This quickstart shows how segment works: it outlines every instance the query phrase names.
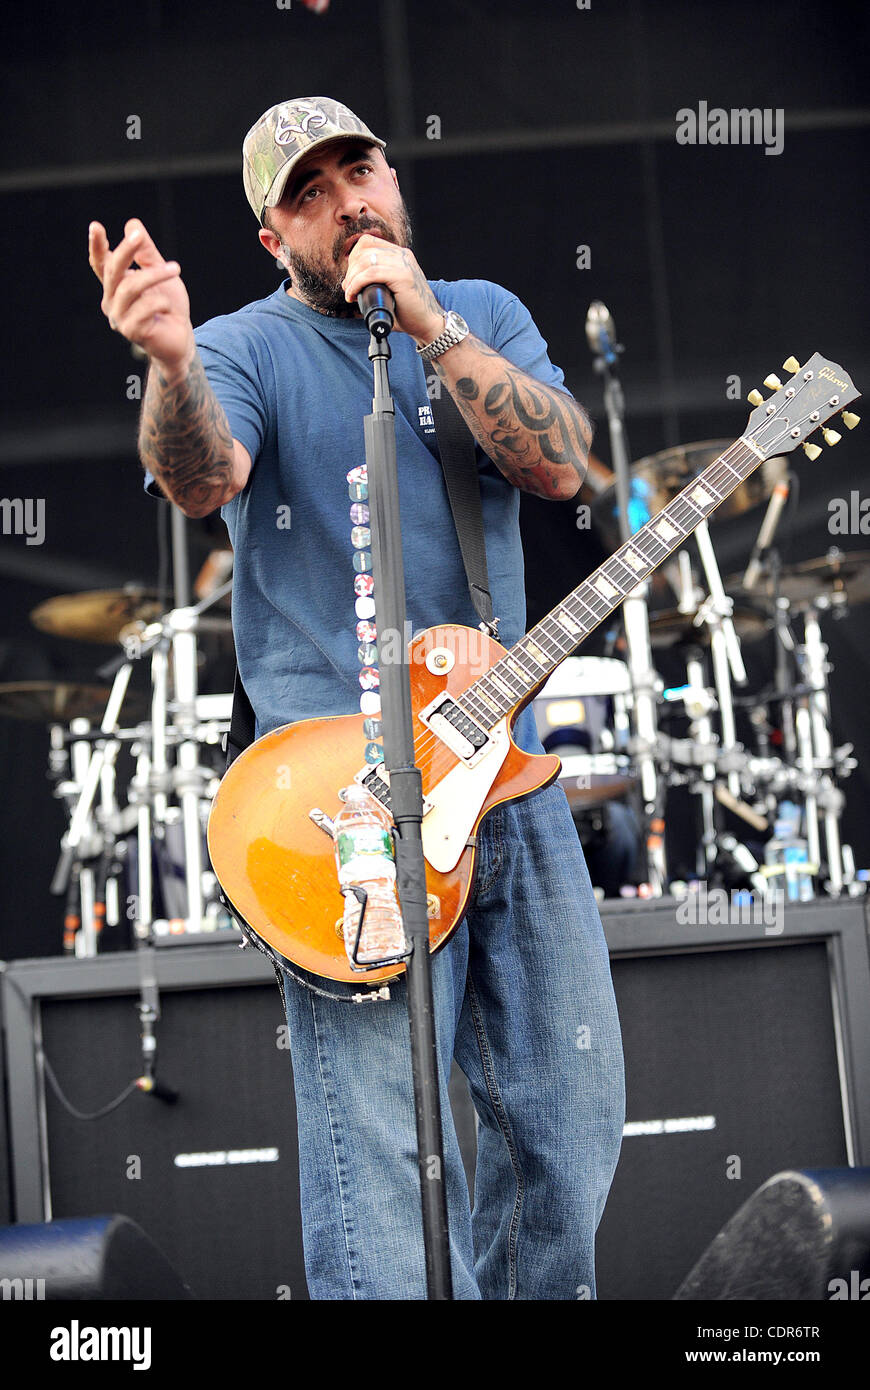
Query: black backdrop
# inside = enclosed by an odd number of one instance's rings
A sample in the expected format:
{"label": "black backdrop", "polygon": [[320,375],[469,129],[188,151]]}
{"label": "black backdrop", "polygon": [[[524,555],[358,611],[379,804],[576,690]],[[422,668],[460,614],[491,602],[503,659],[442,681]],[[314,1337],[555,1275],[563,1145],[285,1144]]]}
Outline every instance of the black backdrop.
{"label": "black backdrop", "polygon": [[[28,622],[29,609],[52,594],[157,578],[159,507],[143,496],[134,443],[137,404],[127,399],[127,379],[142,369],[106,326],[85,251],[88,220],[104,220],[114,243],[128,215],[142,216],[164,253],[180,260],[197,322],[262,296],[276,284],[241,189],[238,152],[243,133],[266,106],[292,95],[331,93],[353,107],[386,139],[414,220],[417,258],[431,277],[486,277],[508,286],[529,306],[569,384],[599,422],[598,450],[608,460],[600,390],[583,337],[583,318],[592,297],[607,300],[626,348],[623,372],[634,458],[674,443],[739,435],[748,409],[726,395],[726,378],[737,374],[745,392],[792,353],[802,360],[816,349],[844,364],[861,387],[870,381],[865,335],[866,17],[860,4],[594,0],[583,10],[572,0],[335,0],[318,16],[298,0],[215,0],[181,7],[157,0],[121,7],[102,0],[45,0],[4,7],[0,141],[4,326],[0,452],[3,497],[45,498],[45,544],[0,535],[0,682],[43,676],[87,678],[112,651],[41,636]],[[46,894],[63,820],[45,779],[47,733],[0,717],[2,898],[0,957],[54,953],[60,944],[60,907]],[[867,607],[825,628],[833,659],[835,737],[855,742],[860,765],[849,785],[845,827],[861,864],[870,861],[867,806],[870,745],[863,716],[870,678]],[[603,556],[594,537],[576,528],[574,506],[523,499],[530,620],[536,619]],[[866,436],[859,430],[813,465],[797,454],[801,497],[782,534],[786,561],[822,554],[830,544],[828,503],[865,485]],[[783,153],[768,156],[761,145],[691,146],[676,144],[676,112],[708,106],[783,108]],[[759,515],[718,532],[725,571],[744,562]],[[194,566],[224,534],[219,516],[189,527]],[[846,549],[870,547],[860,536],[834,537]],[[576,268],[580,245],[590,247],[591,268]],[[130,115],[141,120],[141,139],[127,139]],[[433,115],[441,120],[441,140],[426,139]]]}

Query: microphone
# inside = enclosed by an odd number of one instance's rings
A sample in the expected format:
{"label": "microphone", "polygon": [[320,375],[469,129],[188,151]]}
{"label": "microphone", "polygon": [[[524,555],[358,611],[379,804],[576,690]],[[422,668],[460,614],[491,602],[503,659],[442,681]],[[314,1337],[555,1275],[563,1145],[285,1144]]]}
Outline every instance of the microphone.
{"label": "microphone", "polygon": [[616,331],[610,311],[602,301],[593,301],[589,307],[586,320],[585,329],[588,343],[593,353],[603,358],[607,365],[614,365],[619,348],[616,339]]}
{"label": "microphone", "polygon": [[770,546],[790,490],[790,482],[787,476],[777,483],[770,498],[764,518],[742,581],[742,590],[751,591],[757,582],[761,571],[761,557]]}
{"label": "microphone", "polygon": [[382,285],[370,284],[362,289],[357,298],[357,304],[371,334],[379,339],[384,337],[392,330],[394,322],[395,304],[392,292]]}
{"label": "microphone", "polygon": [[136,1079],[136,1087],[146,1094],[150,1095],[167,1103],[173,1104],[179,1099],[179,1093],[174,1089],[159,1082],[153,1077],[146,1074]]}

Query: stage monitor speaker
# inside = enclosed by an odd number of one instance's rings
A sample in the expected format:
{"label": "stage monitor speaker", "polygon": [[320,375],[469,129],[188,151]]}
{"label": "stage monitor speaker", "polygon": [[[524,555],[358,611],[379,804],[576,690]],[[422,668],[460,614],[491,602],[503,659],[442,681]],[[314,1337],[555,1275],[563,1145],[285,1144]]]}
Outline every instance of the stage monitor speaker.
{"label": "stage monitor speaker", "polygon": [[870,1163],[870,968],[863,903],[814,904],[786,912],[783,932],[767,937],[762,928],[687,924],[676,917],[673,905],[603,916],[623,1034],[626,1066],[627,1112],[621,1156],[597,1238],[598,1297],[608,1300],[670,1300],[711,1241],[747,1199],[772,1174],[788,1170],[839,1168]]}
{"label": "stage monitor speaker", "polygon": [[54,1301],[179,1300],[190,1299],[190,1293],[164,1256],[140,1227],[121,1214],[77,1220],[65,1220],[36,1225],[19,1225],[0,1229],[0,1277],[4,1298]]}
{"label": "stage monitor speaker", "polygon": [[810,1301],[870,1298],[870,1174],[870,1168],[784,1172],[773,1176],[747,1201],[715,1239],[673,1297],[680,1301],[789,1300]]}
{"label": "stage monitor speaker", "polygon": [[2,1005],[0,1005],[0,1227],[10,1223],[12,1219],[11,1172],[5,1054],[5,1028],[2,1015]]}

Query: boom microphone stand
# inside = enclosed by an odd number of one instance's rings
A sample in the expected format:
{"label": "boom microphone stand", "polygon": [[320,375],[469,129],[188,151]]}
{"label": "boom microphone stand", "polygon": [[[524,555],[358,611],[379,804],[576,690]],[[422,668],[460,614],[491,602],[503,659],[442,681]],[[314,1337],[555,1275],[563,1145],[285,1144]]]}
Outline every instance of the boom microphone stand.
{"label": "boom microphone stand", "polygon": [[[425,872],[421,833],[423,809],[421,771],[415,766],[409,665],[403,642],[397,643],[401,661],[380,661],[385,768],[389,775],[392,814],[396,829],[397,889],[410,953],[406,963],[407,991],[428,1296],[430,1300],[452,1300],[441,1118],[439,1095]],[[380,304],[363,313],[371,336],[368,351],[374,374],[373,411],[364,421],[378,633],[405,633],[405,587],[399,516],[394,404],[390,392],[388,360],[391,355],[388,336],[393,324],[392,296],[379,290]]]}
{"label": "boom microphone stand", "polygon": [[[658,737],[655,686],[647,602],[648,584],[644,582],[629,594],[622,604],[629,670],[633,692],[637,755],[646,824],[647,875],[655,896],[662,896],[667,876],[661,821],[665,790],[655,759]],[[626,438],[624,397],[616,368],[621,346],[617,343],[613,321],[606,305],[594,300],[589,309],[586,324],[587,339],[594,355],[594,367],[603,377],[604,402],[608,420],[613,470],[615,474],[620,542],[629,541],[632,533],[629,515],[631,475]]]}

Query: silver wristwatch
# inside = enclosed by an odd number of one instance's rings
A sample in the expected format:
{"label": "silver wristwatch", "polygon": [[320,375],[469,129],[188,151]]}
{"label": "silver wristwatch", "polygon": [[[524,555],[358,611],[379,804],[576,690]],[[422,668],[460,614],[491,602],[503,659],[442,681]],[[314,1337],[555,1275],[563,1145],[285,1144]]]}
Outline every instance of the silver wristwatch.
{"label": "silver wristwatch", "polygon": [[416,351],[424,361],[430,361],[444,353],[447,349],[461,342],[471,332],[465,320],[453,310],[448,310],[446,314],[446,320],[444,330],[433,340],[423,347],[417,347]]}

